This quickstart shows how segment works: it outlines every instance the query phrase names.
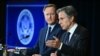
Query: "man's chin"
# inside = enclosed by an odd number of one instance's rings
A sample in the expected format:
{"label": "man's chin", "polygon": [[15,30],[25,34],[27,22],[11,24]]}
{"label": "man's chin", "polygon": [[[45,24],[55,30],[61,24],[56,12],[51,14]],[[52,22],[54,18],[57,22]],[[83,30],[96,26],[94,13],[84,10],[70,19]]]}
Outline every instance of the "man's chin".
{"label": "man's chin", "polygon": [[67,30],[66,29],[62,27],[63,30]]}
{"label": "man's chin", "polygon": [[47,24],[51,25],[54,25],[56,23],[54,22],[51,22]]}

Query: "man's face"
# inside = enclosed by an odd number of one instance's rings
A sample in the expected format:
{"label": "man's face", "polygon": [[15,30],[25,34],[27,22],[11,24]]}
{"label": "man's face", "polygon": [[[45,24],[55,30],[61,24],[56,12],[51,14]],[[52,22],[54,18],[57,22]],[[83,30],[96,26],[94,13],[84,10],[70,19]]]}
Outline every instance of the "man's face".
{"label": "man's face", "polygon": [[48,7],[43,11],[44,13],[45,21],[49,24],[54,24],[55,23],[57,19],[56,16],[56,12],[54,7]]}
{"label": "man's face", "polygon": [[58,13],[59,21],[59,23],[63,30],[68,30],[71,25],[71,24],[73,20],[73,19],[67,16],[64,11],[62,11]]}

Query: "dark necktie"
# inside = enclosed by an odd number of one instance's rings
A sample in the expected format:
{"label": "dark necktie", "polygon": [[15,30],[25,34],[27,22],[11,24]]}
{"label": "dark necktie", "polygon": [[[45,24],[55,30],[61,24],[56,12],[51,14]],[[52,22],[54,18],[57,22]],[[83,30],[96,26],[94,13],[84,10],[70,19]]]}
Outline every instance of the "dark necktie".
{"label": "dark necktie", "polygon": [[69,41],[70,32],[68,32],[65,34],[65,38],[64,42],[66,45]]}
{"label": "dark necktie", "polygon": [[48,30],[47,36],[46,40],[49,40],[50,39],[51,27],[49,27]]}
{"label": "dark necktie", "polygon": [[[50,39],[51,27],[48,28],[47,36],[45,41],[46,43],[46,41]],[[48,47],[45,45],[45,43],[44,44],[44,51],[46,51]]]}

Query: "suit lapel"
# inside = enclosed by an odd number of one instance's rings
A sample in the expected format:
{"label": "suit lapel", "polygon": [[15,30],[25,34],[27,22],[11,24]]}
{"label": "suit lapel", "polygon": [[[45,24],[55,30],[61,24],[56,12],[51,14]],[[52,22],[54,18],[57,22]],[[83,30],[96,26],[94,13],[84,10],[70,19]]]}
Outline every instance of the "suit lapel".
{"label": "suit lapel", "polygon": [[[53,39],[53,36],[56,36],[57,35],[57,32],[56,31],[57,31],[58,28],[60,26],[57,24],[54,26],[54,29],[52,31],[50,35],[50,39]],[[52,49],[51,48],[48,48],[47,50],[44,51],[47,52]],[[44,38],[44,39],[46,39]],[[47,30],[46,30],[47,31]],[[55,33],[56,32],[56,33]],[[46,34],[45,34],[46,35]]]}
{"label": "suit lapel", "polygon": [[43,34],[41,39],[43,39],[41,41],[43,45],[43,49],[45,45],[44,46],[45,42],[45,40],[47,29],[47,27],[45,27],[42,34]]}
{"label": "suit lapel", "polygon": [[48,27],[45,27],[44,32],[43,36],[44,35],[43,37],[45,42],[45,39]]}
{"label": "suit lapel", "polygon": [[72,45],[76,40],[79,36],[79,33],[78,35],[80,28],[80,26],[78,26],[75,30],[68,44],[68,45]]}
{"label": "suit lapel", "polygon": [[57,30],[59,26],[60,25],[56,24],[53,29],[51,33],[51,36],[56,36],[58,34],[54,32],[58,31]]}

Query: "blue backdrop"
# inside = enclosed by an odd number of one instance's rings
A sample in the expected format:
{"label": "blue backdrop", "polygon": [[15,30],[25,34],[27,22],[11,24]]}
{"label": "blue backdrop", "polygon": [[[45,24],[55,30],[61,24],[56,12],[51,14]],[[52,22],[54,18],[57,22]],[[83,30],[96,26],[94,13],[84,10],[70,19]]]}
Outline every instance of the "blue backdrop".
{"label": "blue backdrop", "polygon": [[[30,47],[28,48],[34,47],[34,46],[37,41],[40,29],[45,25],[45,22],[43,12],[42,12],[44,4],[39,4],[41,5],[37,4],[29,5],[25,5],[21,4],[23,5],[19,4],[21,5],[7,5],[6,10],[7,11],[6,15],[7,13],[6,18],[6,43],[7,47],[9,47],[13,48],[17,46],[22,47]],[[16,27],[17,23],[18,17],[20,13],[23,9],[28,9],[32,14],[34,22],[34,34],[32,40],[28,45],[24,45],[20,42],[18,38],[17,32],[16,28],[17,30],[17,25]]]}

